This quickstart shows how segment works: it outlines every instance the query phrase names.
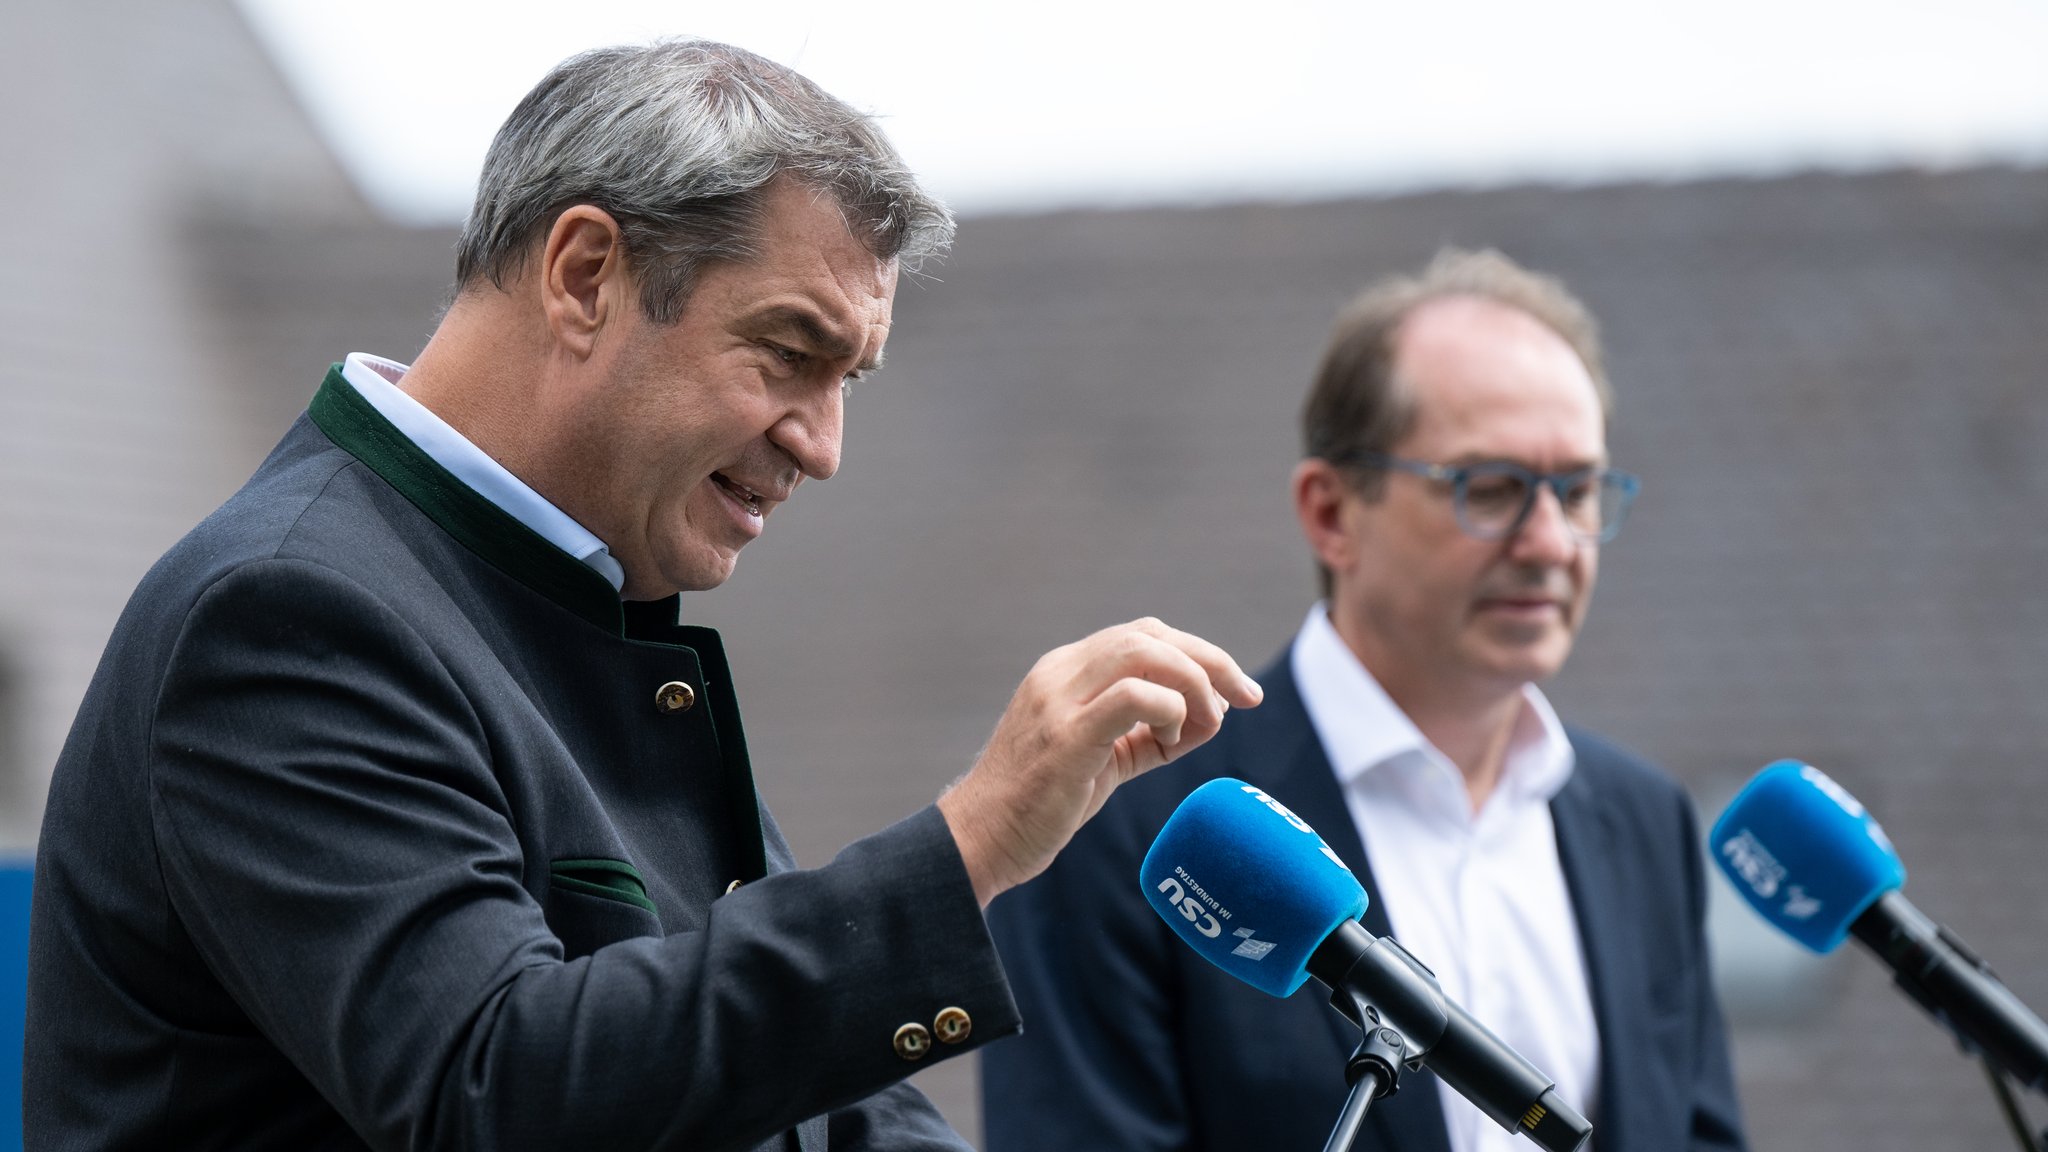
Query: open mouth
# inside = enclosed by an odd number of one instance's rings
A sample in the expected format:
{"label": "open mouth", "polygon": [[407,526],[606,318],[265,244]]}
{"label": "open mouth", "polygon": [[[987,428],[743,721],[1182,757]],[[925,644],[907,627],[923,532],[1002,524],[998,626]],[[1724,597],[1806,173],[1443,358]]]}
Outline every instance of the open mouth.
{"label": "open mouth", "polygon": [[757,518],[762,516],[761,497],[759,493],[730,479],[723,474],[714,472],[710,478],[717,484],[752,516]]}

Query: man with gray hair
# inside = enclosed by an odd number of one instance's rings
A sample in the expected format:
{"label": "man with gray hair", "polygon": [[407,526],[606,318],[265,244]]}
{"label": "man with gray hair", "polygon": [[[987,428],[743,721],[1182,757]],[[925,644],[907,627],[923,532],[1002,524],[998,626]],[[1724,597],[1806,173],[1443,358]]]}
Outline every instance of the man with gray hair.
{"label": "man with gray hair", "polygon": [[[1368,890],[1367,930],[1397,939],[1437,973],[1447,994],[1553,1078],[1562,1099],[1592,1119],[1601,1152],[1702,1152],[1742,1147],[1727,1049],[1705,956],[1705,883],[1693,812],[1682,789],[1656,768],[1590,733],[1563,725],[1535,685],[1562,667],[1590,601],[1601,546],[1617,534],[1638,483],[1608,465],[1609,391],[1592,316],[1563,286],[1493,253],[1445,252],[1417,276],[1395,276],[1370,287],[1340,315],[1303,413],[1304,457],[1293,471],[1292,500],[1324,591],[1284,654],[1259,676],[1269,696],[1258,712],[1233,716],[1213,743],[1118,793],[1041,877],[993,905],[990,918],[1030,1032],[982,1058],[989,1152],[1322,1148],[1346,1099],[1345,1063],[1360,1033],[1312,990],[1280,1003],[1210,965],[1161,924],[1132,882],[1147,846],[1182,797],[1209,779],[1234,776],[1261,788],[1314,826]],[[1521,1140],[1419,1070],[1369,1113],[1360,1148],[1376,1152],[1512,1152]]]}
{"label": "man with gray hair", "polygon": [[803,872],[759,801],[718,636],[679,623],[679,592],[716,586],[801,481],[837,470],[845,383],[880,364],[898,272],[946,246],[953,226],[868,121],[791,71],[722,44],[678,42],[584,54],[559,66],[516,109],[492,146],[461,246],[457,297],[413,366],[351,354],[245,487],[158,562],[119,621],[56,769],[41,841],[31,932],[25,1127],[29,1148],[962,1149],[903,1075],[1019,1027],[981,912],[991,897],[1037,872],[1118,785],[1200,743],[1260,691],[1220,649],[1147,619],[1050,652],[1029,672],[974,766],[929,808]]}

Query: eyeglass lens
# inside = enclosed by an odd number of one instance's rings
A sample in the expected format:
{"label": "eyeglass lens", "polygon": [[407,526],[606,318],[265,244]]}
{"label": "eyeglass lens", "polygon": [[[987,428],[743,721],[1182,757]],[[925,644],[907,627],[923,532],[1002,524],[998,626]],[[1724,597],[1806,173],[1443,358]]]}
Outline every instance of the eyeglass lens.
{"label": "eyeglass lens", "polygon": [[1505,463],[1473,466],[1465,470],[1464,482],[1458,489],[1460,512],[1469,531],[1489,536],[1503,535],[1517,528],[1533,505],[1536,485],[1541,481],[1556,491],[1567,524],[1581,537],[1597,540],[1618,524],[1627,498],[1626,482],[1617,474],[1603,470],[1591,470],[1560,477],[1541,477],[1517,466]]}

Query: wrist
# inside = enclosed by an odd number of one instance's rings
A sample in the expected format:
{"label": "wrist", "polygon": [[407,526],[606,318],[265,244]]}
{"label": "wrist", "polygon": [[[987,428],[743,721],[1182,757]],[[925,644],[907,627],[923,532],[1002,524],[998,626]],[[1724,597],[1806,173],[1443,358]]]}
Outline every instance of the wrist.
{"label": "wrist", "polygon": [[969,780],[963,780],[947,790],[936,803],[949,828],[978,902],[985,909],[994,898],[1019,881],[1013,877],[1007,854],[999,848],[1000,838],[989,826],[988,805],[978,800]]}

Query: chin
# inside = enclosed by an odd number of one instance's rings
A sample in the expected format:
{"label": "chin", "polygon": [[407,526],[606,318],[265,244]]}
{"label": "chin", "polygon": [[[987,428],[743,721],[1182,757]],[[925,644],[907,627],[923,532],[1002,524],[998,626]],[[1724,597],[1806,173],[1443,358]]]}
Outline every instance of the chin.
{"label": "chin", "polygon": [[664,596],[677,592],[706,591],[719,587],[731,577],[736,566],[737,556],[708,552],[671,558],[659,567]]}
{"label": "chin", "polygon": [[1550,656],[1528,658],[1514,663],[1511,667],[1516,679],[1529,683],[1539,683],[1549,680],[1562,670],[1568,652]]}
{"label": "chin", "polygon": [[719,587],[730,578],[734,570],[734,565],[727,564],[712,571],[694,572],[678,584],[678,591],[707,591]]}
{"label": "chin", "polygon": [[1520,683],[1540,683],[1556,675],[1563,668],[1571,648],[1570,639],[1559,642],[1548,642],[1489,652],[1483,662],[1502,680]]}

